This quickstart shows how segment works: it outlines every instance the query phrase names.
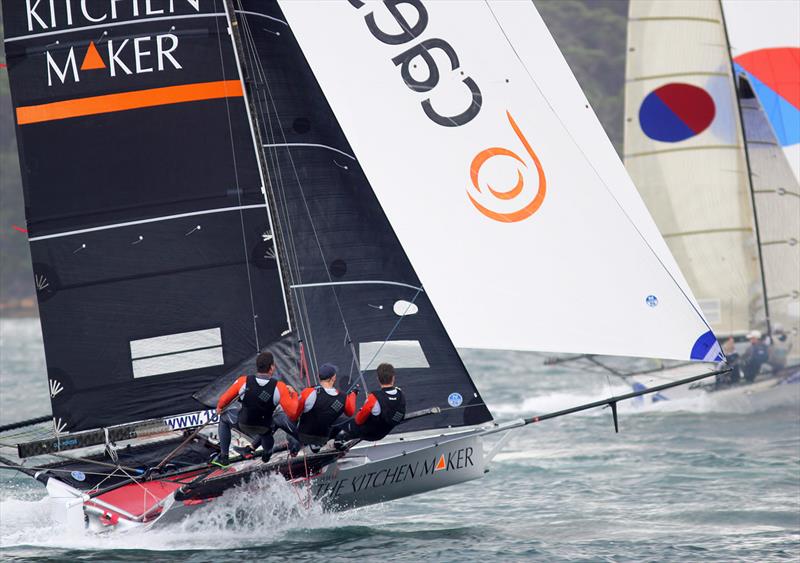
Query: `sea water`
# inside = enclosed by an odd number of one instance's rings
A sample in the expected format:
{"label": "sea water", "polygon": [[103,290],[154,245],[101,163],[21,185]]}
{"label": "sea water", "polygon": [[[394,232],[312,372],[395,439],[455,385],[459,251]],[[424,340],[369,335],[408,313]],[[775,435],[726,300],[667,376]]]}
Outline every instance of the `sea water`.
{"label": "sea water", "polygon": [[[144,533],[93,535],[68,530],[52,519],[41,484],[7,470],[0,471],[0,559],[14,561],[74,560],[97,561],[210,561],[264,559],[300,561],[389,560],[421,562],[498,560],[503,561],[759,561],[800,559],[800,412],[790,394],[765,409],[736,412],[719,408],[708,398],[668,404],[620,405],[620,434],[615,434],[608,408],[542,422],[517,431],[481,480],[381,505],[342,513],[326,513],[301,490],[271,476],[232,492],[179,524]],[[461,354],[489,406],[499,420],[560,409],[627,391],[627,385],[611,377],[544,365],[544,357],[534,354],[464,350]],[[41,338],[37,320],[2,320],[0,324],[0,424],[47,413],[48,400]]]}

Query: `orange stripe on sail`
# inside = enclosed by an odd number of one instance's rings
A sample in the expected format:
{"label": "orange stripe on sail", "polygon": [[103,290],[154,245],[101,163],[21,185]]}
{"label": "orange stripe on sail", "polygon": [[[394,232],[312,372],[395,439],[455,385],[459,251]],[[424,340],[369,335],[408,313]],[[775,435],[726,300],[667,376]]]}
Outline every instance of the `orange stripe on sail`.
{"label": "orange stripe on sail", "polygon": [[68,100],[33,106],[18,107],[16,111],[18,124],[22,125],[92,115],[179,103],[231,97],[242,97],[243,93],[240,80],[227,80],[165,87]]}

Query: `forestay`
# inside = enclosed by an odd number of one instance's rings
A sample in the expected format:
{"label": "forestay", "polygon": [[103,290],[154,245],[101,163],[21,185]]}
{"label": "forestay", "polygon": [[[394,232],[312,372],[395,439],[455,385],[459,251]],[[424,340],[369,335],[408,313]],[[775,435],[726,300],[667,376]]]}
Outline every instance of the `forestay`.
{"label": "forestay", "polygon": [[750,190],[738,108],[721,9],[717,1],[632,0],[629,10],[625,100],[625,164],[711,324],[717,334],[742,334],[751,328],[764,328],[764,304]]}
{"label": "forestay", "polygon": [[280,2],[292,29],[383,208],[457,346],[610,354],[683,359],[714,359],[718,354],[717,343],[656,227],[546,27],[531,2],[498,2],[394,0],[383,2]]}

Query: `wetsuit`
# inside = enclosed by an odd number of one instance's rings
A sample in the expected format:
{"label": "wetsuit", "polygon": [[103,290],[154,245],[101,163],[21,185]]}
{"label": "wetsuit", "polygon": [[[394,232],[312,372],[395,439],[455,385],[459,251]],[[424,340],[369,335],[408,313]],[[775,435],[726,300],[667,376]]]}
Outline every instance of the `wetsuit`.
{"label": "wetsuit", "polygon": [[396,387],[383,387],[369,395],[365,403],[356,415],[354,420],[345,428],[345,439],[353,439],[358,438],[369,441],[377,441],[388,435],[395,426],[404,419],[406,408],[406,402],[402,390]]}
{"label": "wetsuit", "polygon": [[296,450],[292,445],[292,428],[284,428],[283,421],[273,420],[276,409],[279,405],[285,413],[293,413],[297,408],[297,398],[283,382],[262,374],[239,377],[220,397],[217,407],[220,411],[236,398],[243,404],[238,414],[238,421],[229,416],[224,415],[220,418],[219,429],[220,448],[222,457],[227,458],[231,437],[231,427],[236,426],[246,434],[256,437],[255,447],[260,443],[263,450],[262,459],[267,462],[271,454],[274,443],[273,433],[276,425],[286,430],[291,449]]}
{"label": "wetsuit", "polygon": [[748,383],[752,383],[758,374],[763,364],[766,363],[769,357],[769,351],[767,347],[764,343],[758,342],[749,347],[742,356],[741,363],[742,372],[745,379]]}
{"label": "wetsuit", "polygon": [[302,442],[309,445],[318,446],[324,445],[332,436],[333,426],[336,420],[343,414],[349,417],[355,413],[356,401],[356,393],[350,393],[346,398],[334,388],[317,387],[307,388],[302,392],[298,403],[297,416],[299,416],[298,433]]}

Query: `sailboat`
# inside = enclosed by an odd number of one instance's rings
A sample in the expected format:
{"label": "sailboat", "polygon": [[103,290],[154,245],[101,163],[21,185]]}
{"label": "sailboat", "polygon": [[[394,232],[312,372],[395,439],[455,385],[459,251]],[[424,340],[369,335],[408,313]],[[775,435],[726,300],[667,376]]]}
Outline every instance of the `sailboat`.
{"label": "sailboat", "polygon": [[[788,351],[784,370],[777,368],[754,386],[741,386],[733,395],[766,393],[779,397],[800,398],[800,392],[787,392],[782,385],[800,369],[800,188],[796,174],[798,156],[789,144],[800,125],[800,102],[793,93],[800,85],[800,5],[790,2],[721,3],[717,0],[686,2],[634,0],[630,3],[626,76],[625,165],[692,288],[708,322],[718,336],[742,341],[755,328],[774,345]],[[658,374],[659,382],[684,375],[697,368],[683,365]],[[777,42],[783,46],[754,50],[759,41]],[[721,386],[696,385],[696,392],[714,391]],[[644,385],[651,375],[633,378],[635,385]],[[660,396],[685,396],[686,388]],[[739,41],[743,47],[734,57],[733,48]]]}
{"label": "sailboat", "polygon": [[[133,2],[4,3],[5,47],[17,127],[28,230],[48,371],[52,414],[0,428],[37,438],[16,443],[18,461],[2,456],[0,463],[44,482],[63,519],[97,531],[150,527],[181,519],[252,476],[275,472],[296,483],[309,483],[314,496],[336,509],[403,497],[482,477],[504,440],[484,452],[484,439],[554,417],[608,404],[616,420],[616,402],[660,389],[644,390],[526,419],[496,423],[453,345],[489,348],[598,353],[695,361],[722,360],[722,352],[673,257],[532,2],[311,2],[227,0]],[[381,361],[394,364],[411,413],[386,440],[291,456],[278,452],[270,463],[236,458],[224,469],[206,463],[219,447],[211,434],[219,392],[241,373],[251,373],[261,351],[273,352],[281,377],[296,388],[315,384],[314,365],[336,363],[343,388],[375,389],[373,372]]]}

